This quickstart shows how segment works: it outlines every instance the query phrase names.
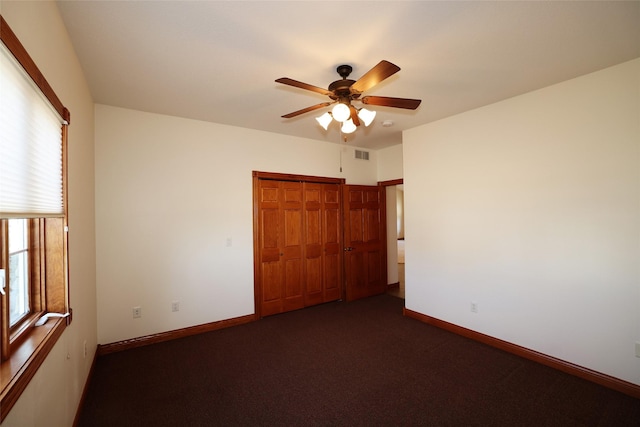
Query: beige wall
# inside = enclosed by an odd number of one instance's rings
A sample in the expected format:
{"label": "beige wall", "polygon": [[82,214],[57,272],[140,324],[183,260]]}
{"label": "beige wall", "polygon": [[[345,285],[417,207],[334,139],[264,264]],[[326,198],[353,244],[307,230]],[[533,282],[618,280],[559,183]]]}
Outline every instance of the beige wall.
{"label": "beige wall", "polygon": [[403,178],[403,147],[401,144],[376,151],[377,157],[377,173],[378,181],[388,181]]}
{"label": "beige wall", "polygon": [[[83,75],[54,2],[14,2],[2,0],[0,4],[0,12],[16,34],[59,97],[72,114],[68,140],[69,148],[69,249],[71,301],[74,316],[72,325],[66,329],[62,336],[23,394],[2,424],[8,426],[71,426],[95,351],[97,339],[96,310],[94,212],[94,116],[93,103]],[[83,350],[85,340],[89,353],[85,359]]]}
{"label": "beige wall", "polygon": [[[355,159],[353,149],[345,146],[246,129],[98,105],[96,109],[96,221],[98,272],[98,337],[101,344],[247,315],[254,313],[252,170],[344,178],[351,184],[376,184],[376,154],[372,152],[370,161]],[[142,307],[142,317],[134,320],[131,311],[134,306]],[[171,312],[172,301],[180,302],[180,312]],[[343,172],[339,172],[341,152]]]}
{"label": "beige wall", "polygon": [[[634,355],[634,345],[640,338],[640,59],[407,131],[404,135],[405,222],[410,237],[406,242],[406,302],[407,308],[640,385],[640,359]],[[471,301],[478,304],[478,313],[470,312]]]}

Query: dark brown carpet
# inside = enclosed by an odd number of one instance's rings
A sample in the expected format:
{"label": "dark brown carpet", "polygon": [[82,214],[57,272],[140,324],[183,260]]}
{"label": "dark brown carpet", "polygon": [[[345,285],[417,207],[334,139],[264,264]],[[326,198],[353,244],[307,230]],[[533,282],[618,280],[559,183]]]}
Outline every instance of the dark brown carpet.
{"label": "dark brown carpet", "polygon": [[98,357],[79,420],[79,427],[124,426],[442,426],[640,426],[640,400],[628,396],[408,318],[402,315],[404,300],[386,294],[350,303],[337,302],[266,318],[249,324]]}

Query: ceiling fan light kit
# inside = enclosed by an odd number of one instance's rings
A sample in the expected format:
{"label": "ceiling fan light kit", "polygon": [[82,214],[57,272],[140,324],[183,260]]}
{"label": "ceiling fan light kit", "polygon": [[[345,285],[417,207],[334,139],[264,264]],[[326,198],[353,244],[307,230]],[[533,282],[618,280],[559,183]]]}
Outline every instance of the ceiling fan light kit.
{"label": "ceiling fan light kit", "polygon": [[383,60],[356,81],[347,79],[353,68],[348,65],[339,65],[336,70],[342,79],[333,82],[325,89],[284,77],[276,80],[276,82],[319,93],[328,96],[332,101],[314,105],[282,116],[284,118],[291,118],[299,115],[335,104],[331,112],[326,112],[315,120],[326,130],[333,119],[341,123],[341,132],[345,134],[354,132],[361,123],[368,127],[373,121],[377,112],[361,108],[357,109],[352,105],[352,101],[359,101],[364,104],[415,110],[422,101],[417,99],[398,98],[375,96],[367,96],[360,98],[362,93],[399,71],[399,67],[387,61]]}
{"label": "ceiling fan light kit", "polygon": [[[321,125],[323,129],[328,130],[328,127],[333,120],[343,123],[340,130],[344,133],[351,133],[355,131],[357,127],[351,118],[351,111],[345,104],[337,103],[332,112],[327,112],[316,118],[317,122]],[[375,111],[368,110],[364,108],[362,108],[357,111],[357,115],[360,121],[367,127],[372,123],[376,115]],[[349,121],[351,124],[347,125],[345,124]],[[346,110],[341,108],[346,106]],[[342,112],[346,111],[346,115]],[[336,113],[336,109],[339,111]]]}

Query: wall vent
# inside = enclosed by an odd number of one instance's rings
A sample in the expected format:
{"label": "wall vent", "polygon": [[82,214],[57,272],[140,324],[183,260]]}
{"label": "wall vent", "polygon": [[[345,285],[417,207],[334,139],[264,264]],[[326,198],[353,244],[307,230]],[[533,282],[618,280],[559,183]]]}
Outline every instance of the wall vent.
{"label": "wall vent", "polygon": [[358,159],[369,160],[369,152],[355,149],[355,158]]}

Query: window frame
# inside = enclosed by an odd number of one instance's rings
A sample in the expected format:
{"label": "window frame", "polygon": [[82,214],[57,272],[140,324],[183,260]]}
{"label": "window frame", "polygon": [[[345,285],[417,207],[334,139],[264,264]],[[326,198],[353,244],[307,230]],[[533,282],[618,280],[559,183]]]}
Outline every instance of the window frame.
{"label": "window frame", "polygon": [[[28,308],[26,312],[21,314],[14,324],[11,315],[12,294],[11,296],[11,280],[9,280],[8,290],[9,294],[10,319],[9,328],[12,338],[16,330],[20,329],[25,320],[29,317],[34,314],[34,299],[33,276],[31,271],[34,267],[33,260],[34,262],[33,253],[34,247],[31,243],[32,233],[30,220],[25,218],[16,219],[12,218],[3,221],[8,225],[0,225],[0,235],[5,232],[10,242],[2,242],[7,245],[9,249],[7,265],[9,272],[9,278],[12,272],[11,256],[24,256],[24,261],[26,265],[23,270],[26,288],[24,293],[28,294],[27,306]],[[10,231],[11,221],[19,221],[23,222],[22,233],[23,241],[20,249],[16,251],[11,251],[11,233]]]}
{"label": "window frame", "polygon": [[[12,328],[9,324],[9,312],[8,299],[0,294],[0,411],[0,423],[3,421],[50,352],[72,319],[68,276],[68,248],[67,147],[68,127],[70,115],[25,49],[2,16],[0,14],[0,39],[64,121],[61,134],[62,144],[62,181],[63,215],[49,218],[29,218],[29,267],[31,303],[31,312]],[[0,218],[0,239],[0,268],[8,268],[5,264],[8,259],[7,235],[7,221]],[[70,313],[67,317],[50,319],[44,325],[35,327],[35,322],[46,312]]]}

